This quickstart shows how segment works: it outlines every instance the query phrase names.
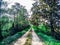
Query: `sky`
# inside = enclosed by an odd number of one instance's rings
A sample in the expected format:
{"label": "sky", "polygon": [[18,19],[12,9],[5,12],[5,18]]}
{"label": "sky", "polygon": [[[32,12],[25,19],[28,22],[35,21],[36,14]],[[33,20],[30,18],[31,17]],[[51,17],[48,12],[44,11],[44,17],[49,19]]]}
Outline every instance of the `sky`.
{"label": "sky", "polygon": [[8,7],[12,7],[10,6],[12,5],[16,2],[20,3],[21,5],[25,6],[25,7],[29,13],[30,11],[30,10],[32,6],[32,4],[36,1],[32,0],[3,0],[6,1],[10,4],[9,5]]}

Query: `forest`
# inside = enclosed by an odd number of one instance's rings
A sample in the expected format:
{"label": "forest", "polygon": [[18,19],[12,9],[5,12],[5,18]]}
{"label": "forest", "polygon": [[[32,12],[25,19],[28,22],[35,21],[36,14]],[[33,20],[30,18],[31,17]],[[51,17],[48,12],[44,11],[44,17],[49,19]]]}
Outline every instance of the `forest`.
{"label": "forest", "polygon": [[[3,0],[0,0],[0,45],[55,45],[60,45],[60,0],[33,0],[36,1],[32,4],[33,6],[31,9],[32,14],[30,15],[29,14],[26,8],[24,8],[26,7],[17,2],[13,3],[15,4],[10,7],[12,8],[8,8],[9,4],[9,3]],[[25,41],[21,41],[19,39],[24,40],[26,41],[24,42]],[[38,43],[33,42],[35,41]],[[32,16],[30,17],[28,16]],[[22,42],[22,43],[20,43],[21,42]],[[23,43],[25,43],[23,44],[22,44]]]}

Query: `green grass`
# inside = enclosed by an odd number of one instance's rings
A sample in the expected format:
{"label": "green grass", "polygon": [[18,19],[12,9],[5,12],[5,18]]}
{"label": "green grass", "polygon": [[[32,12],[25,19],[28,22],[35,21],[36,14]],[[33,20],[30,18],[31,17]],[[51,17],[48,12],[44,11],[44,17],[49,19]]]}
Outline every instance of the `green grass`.
{"label": "green grass", "polygon": [[57,40],[52,37],[47,35],[40,32],[36,32],[39,37],[41,37],[46,44],[47,45],[60,45],[60,41]]}
{"label": "green grass", "polygon": [[[53,37],[41,32],[42,31],[38,31],[40,30],[35,26],[31,27],[34,29],[38,36],[42,38],[46,45],[60,45],[60,41],[57,40],[53,38]],[[44,28],[40,28],[43,30]],[[44,31],[45,31],[46,30],[44,30]],[[49,33],[49,32],[48,31],[48,33]]]}
{"label": "green grass", "polygon": [[51,35],[51,28],[48,26],[42,23],[38,26],[38,30],[42,32],[43,33],[48,34],[46,35]]}

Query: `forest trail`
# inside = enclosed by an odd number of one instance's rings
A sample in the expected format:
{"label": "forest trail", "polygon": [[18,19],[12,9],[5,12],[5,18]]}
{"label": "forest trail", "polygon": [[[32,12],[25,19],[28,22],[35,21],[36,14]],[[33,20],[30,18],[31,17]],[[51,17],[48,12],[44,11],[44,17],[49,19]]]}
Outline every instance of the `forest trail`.
{"label": "forest trail", "polygon": [[21,38],[17,39],[17,41],[16,41],[9,45],[44,45],[44,43],[43,43],[41,38],[39,38],[35,32],[33,31],[35,30],[30,30],[26,32]]}
{"label": "forest trail", "polygon": [[14,42],[11,44],[9,45],[24,45],[27,39],[27,36],[29,32],[28,30],[22,37],[18,39]]}

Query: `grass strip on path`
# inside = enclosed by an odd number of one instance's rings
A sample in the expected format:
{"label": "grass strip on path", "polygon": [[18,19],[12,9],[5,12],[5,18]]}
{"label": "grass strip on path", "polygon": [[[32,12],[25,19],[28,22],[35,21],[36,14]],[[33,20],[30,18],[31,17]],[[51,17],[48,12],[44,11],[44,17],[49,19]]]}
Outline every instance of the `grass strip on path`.
{"label": "grass strip on path", "polygon": [[27,37],[27,39],[24,45],[31,45],[32,41],[32,32],[30,31]]}

